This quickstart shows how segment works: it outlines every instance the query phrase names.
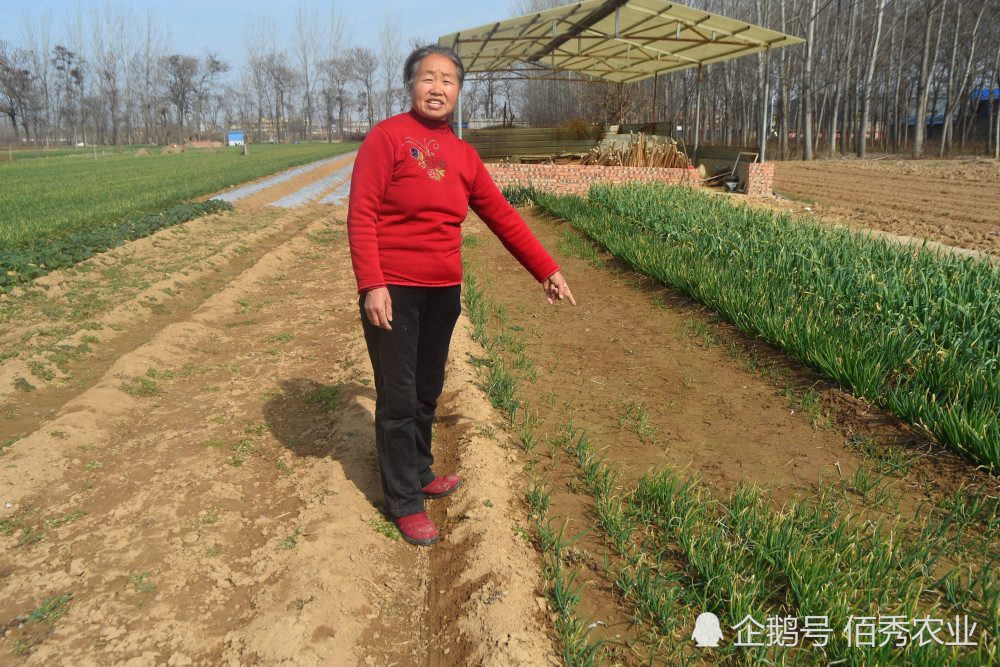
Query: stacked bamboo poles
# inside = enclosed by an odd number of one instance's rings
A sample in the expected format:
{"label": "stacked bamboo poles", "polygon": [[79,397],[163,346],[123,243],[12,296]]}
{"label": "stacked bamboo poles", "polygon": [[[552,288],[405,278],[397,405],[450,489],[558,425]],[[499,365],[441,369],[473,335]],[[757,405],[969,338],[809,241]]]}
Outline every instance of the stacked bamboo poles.
{"label": "stacked bamboo poles", "polygon": [[652,141],[641,133],[634,135],[630,134],[630,138],[626,148],[620,149],[614,145],[594,148],[581,160],[581,164],[588,165],[672,168],[687,168],[690,163],[682,147],[679,147],[677,142],[669,138],[658,141]]}

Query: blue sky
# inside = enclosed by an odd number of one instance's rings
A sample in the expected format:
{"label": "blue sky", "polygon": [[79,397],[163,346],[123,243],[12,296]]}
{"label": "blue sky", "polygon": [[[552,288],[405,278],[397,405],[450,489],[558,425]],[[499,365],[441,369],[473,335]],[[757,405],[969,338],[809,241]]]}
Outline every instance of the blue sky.
{"label": "blue sky", "polygon": [[[112,2],[85,0],[0,0],[0,39],[22,47],[21,16],[25,8],[36,21],[46,9],[52,12],[52,46],[59,43],[67,15],[81,6],[86,17],[94,6],[104,9],[105,5],[130,7],[134,16],[145,17],[147,6],[152,8],[161,25],[170,26],[170,51],[200,56],[208,46],[236,67],[245,53],[242,35],[248,17],[267,17],[280,31],[279,46],[291,50],[294,26],[294,12],[299,0],[281,2],[257,0],[172,0],[168,2]],[[431,42],[441,35],[510,17],[506,2],[470,2],[466,0],[442,0],[432,3],[409,0],[366,0],[350,3],[342,0],[337,3],[305,1],[307,7],[316,8],[324,21],[329,15],[332,3],[340,10],[346,23],[349,42],[378,50],[378,28],[387,10],[397,19],[404,52],[412,37]]]}

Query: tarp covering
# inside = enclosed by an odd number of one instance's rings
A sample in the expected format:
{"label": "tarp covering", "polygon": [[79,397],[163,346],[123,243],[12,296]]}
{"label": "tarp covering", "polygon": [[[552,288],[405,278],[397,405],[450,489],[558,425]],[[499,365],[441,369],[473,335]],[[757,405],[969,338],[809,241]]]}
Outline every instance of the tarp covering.
{"label": "tarp covering", "polygon": [[439,37],[438,44],[455,49],[469,74],[504,71],[535,78],[544,77],[546,71],[567,70],[615,82],[629,82],[700,65],[723,61],[773,48],[801,43],[802,39],[740,21],[663,0],[589,0],[509,19]]}

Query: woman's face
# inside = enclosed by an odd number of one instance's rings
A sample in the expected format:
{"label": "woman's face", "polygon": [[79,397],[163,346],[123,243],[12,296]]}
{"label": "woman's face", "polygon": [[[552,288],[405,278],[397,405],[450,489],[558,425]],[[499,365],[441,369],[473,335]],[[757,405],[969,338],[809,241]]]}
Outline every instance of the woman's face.
{"label": "woman's face", "polygon": [[440,54],[431,54],[420,60],[411,90],[412,107],[420,115],[431,120],[446,120],[455,107],[459,92],[459,81],[457,68],[448,57]]}

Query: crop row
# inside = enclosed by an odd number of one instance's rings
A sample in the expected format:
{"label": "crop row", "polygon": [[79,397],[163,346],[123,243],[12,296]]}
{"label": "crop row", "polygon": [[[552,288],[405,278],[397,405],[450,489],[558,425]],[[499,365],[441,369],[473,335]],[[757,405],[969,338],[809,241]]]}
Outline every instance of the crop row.
{"label": "crop row", "polygon": [[[567,385],[542,374],[552,356],[534,358],[524,339],[537,336],[530,314],[511,308],[483,273],[486,263],[468,260],[463,292],[474,337],[485,346],[486,359],[471,358],[479,369],[481,385],[495,407],[505,411],[524,451],[525,467],[532,476],[524,498],[534,518],[547,597],[562,658],[567,665],[621,664],[623,655],[641,664],[878,665],[996,665],[1000,594],[995,572],[1000,506],[986,487],[961,489],[950,495],[925,485],[926,497],[914,499],[915,478],[908,463],[882,450],[873,439],[855,443],[865,457],[851,475],[794,490],[794,498],[781,506],[766,490],[742,483],[728,489],[668,467],[644,472],[635,466],[648,458],[622,446],[622,435],[605,426],[614,420],[612,404],[597,400],[577,406],[555,394]],[[698,648],[691,638],[701,612],[716,614],[722,641],[715,648]],[[642,426],[646,442],[662,441],[655,423]],[[582,365],[559,363],[559,375],[585,373]],[[592,551],[603,546],[604,558],[591,561],[583,543]],[[640,429],[618,412],[622,431]],[[622,635],[619,613],[632,621]],[[614,593],[614,614],[606,606],[608,593]],[[475,243],[466,243],[465,254],[475,257]],[[552,515],[555,506],[569,515]],[[635,417],[634,405],[622,407]]]}
{"label": "crop row", "polygon": [[713,309],[751,336],[758,336],[869,401],[932,433],[976,462],[994,469],[1000,468],[1000,425],[997,421],[1000,374],[997,362],[1000,351],[1000,277],[993,262],[906,246],[877,236],[795,220],[787,215],[731,204],[728,200],[685,188],[604,185],[591,188],[588,201],[535,193],[536,205],[570,222],[637,270],[680,290]]}
{"label": "crop row", "polygon": [[72,233],[56,239],[36,239],[24,245],[14,248],[0,249],[0,294],[10,291],[13,287],[33,280],[54,270],[65,268],[129,241],[145,237],[158,231],[211,213],[234,210],[232,205],[224,201],[211,200],[204,202],[196,202],[177,205],[161,211],[131,216],[120,222],[97,229]]}
{"label": "crop row", "polygon": [[[648,473],[632,488],[622,488],[615,470],[604,463],[581,435],[572,452],[594,497],[597,523],[618,556],[608,575],[653,644],[679,664],[690,632],[699,611],[710,611],[719,617],[727,642],[712,653],[723,664],[726,657],[745,664],[956,665],[996,664],[999,588],[991,570],[997,559],[995,543],[998,525],[997,504],[976,506],[958,497],[952,510],[930,509],[905,522],[865,509],[859,512],[847,501],[847,490],[859,492],[859,478],[819,487],[814,494],[776,509],[765,491],[742,484],[724,498],[715,497],[704,484],[671,470]],[[884,482],[889,503],[898,509],[901,496],[890,479]]]}
{"label": "crop row", "polygon": [[[92,158],[96,155],[103,157],[110,154],[133,153],[140,147],[127,145],[119,146],[100,146],[95,149],[93,146],[85,147],[40,148],[36,150],[32,148],[13,149],[9,146],[0,150],[0,161],[23,161],[42,160],[73,155]],[[146,150],[157,151],[162,150],[155,146],[147,146]]]}
{"label": "crop row", "polygon": [[213,153],[198,151],[184,153],[140,156],[133,154],[106,155],[95,161],[83,154],[48,159],[0,163],[0,222],[0,250],[20,246],[37,239],[51,239],[117,222],[132,214],[161,209],[295,166],[352,150],[357,144],[301,144],[273,146],[255,146],[248,157],[233,149]]}
{"label": "crop row", "polygon": [[[486,357],[469,356],[477,371],[481,388],[493,407],[503,411],[512,426],[519,410],[528,415],[527,404],[521,396],[525,381],[532,383],[537,375],[533,360],[525,355],[523,327],[509,327],[507,309],[493,299],[485,280],[480,282],[481,265],[463,257],[463,297],[466,313],[470,321],[472,338],[483,346]],[[533,475],[533,480],[525,491],[532,517],[536,518],[538,545],[542,549],[544,563],[542,571],[547,602],[554,615],[554,628],[563,661],[571,667],[590,667],[601,664],[602,643],[589,641],[589,629],[577,611],[583,586],[575,581],[577,572],[564,564],[564,550],[574,539],[566,539],[565,527],[560,531],[545,523],[550,495],[547,485]],[[537,440],[530,432],[530,425],[518,429],[519,441],[530,456]],[[463,251],[472,251],[479,246],[479,236],[464,236]],[[527,538],[528,534],[524,527],[515,524],[514,529]],[[538,458],[532,458],[526,468],[534,465]]]}

